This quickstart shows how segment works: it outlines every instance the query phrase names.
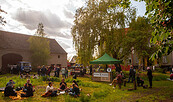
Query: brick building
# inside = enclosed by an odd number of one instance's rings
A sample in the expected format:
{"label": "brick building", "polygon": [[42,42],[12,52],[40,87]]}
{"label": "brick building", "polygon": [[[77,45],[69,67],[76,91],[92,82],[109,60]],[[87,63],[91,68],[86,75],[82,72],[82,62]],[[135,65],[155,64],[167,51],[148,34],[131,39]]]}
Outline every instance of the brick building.
{"label": "brick building", "polygon": [[[6,72],[10,69],[7,69],[7,65],[10,64],[10,65],[17,64],[18,61],[27,61],[31,62],[31,53],[29,49],[29,42],[27,40],[32,36],[28,35],[20,34],[11,32],[1,31],[0,32],[0,71],[5,72]],[[48,65],[54,64],[58,64],[62,66],[63,67],[67,66],[67,54],[65,50],[57,43],[55,39],[49,39],[50,43],[50,49],[51,55],[50,53],[51,58],[48,61]]]}

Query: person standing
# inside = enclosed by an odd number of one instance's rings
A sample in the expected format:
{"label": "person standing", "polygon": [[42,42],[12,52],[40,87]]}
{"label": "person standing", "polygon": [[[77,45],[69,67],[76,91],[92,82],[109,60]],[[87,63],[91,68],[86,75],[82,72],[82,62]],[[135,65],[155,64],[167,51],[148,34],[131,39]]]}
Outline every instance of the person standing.
{"label": "person standing", "polygon": [[132,73],[132,82],[136,81],[135,80],[136,71],[134,67]]}
{"label": "person standing", "polygon": [[64,79],[65,77],[65,70],[64,66],[61,70],[62,76]]}
{"label": "person standing", "polygon": [[[133,72],[133,68],[131,64],[129,72],[129,78],[127,83],[129,83],[131,78],[132,78]],[[133,83],[133,78],[132,81]]]}
{"label": "person standing", "polygon": [[37,73],[39,77],[41,74],[41,69],[39,65],[37,68]]}
{"label": "person standing", "polygon": [[41,69],[41,72],[42,76],[45,76],[47,70],[46,69],[44,65],[43,66]]}
{"label": "person standing", "polygon": [[151,71],[150,67],[147,67],[147,74],[149,81],[150,87],[148,88],[152,88],[152,77],[153,79],[152,73],[152,69]]}
{"label": "person standing", "polygon": [[49,66],[47,66],[47,73],[46,73],[49,77],[51,72],[51,67]]}
{"label": "person standing", "polygon": [[59,77],[60,70],[60,66],[58,64],[56,67],[56,77]]}
{"label": "person standing", "polygon": [[64,68],[66,69],[65,72],[65,78],[68,78],[68,68]]}

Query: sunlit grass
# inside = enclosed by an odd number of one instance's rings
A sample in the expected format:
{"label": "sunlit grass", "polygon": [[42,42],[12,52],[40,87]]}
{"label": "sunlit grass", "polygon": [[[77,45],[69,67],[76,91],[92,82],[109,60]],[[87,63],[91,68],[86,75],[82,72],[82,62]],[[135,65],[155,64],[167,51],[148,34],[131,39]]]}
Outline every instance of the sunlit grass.
{"label": "sunlit grass", "polygon": [[[82,90],[80,97],[76,98],[73,97],[68,95],[62,95],[55,97],[41,97],[41,94],[43,94],[49,81],[41,81],[45,78],[33,79],[31,79],[31,81],[36,90],[34,93],[34,96],[26,99],[22,100],[24,102],[70,102],[107,102],[128,101],[126,102],[133,101],[143,101],[147,102],[152,101],[157,101],[170,99],[170,96],[173,90],[173,82],[164,80],[164,78],[168,76],[167,75],[154,73],[155,77],[160,81],[154,81],[153,84],[153,88],[151,89],[144,89],[141,87],[137,87],[137,90],[129,91],[128,90],[129,88],[133,88],[133,84],[132,83],[128,83],[126,87],[122,86],[122,89],[118,89],[118,87],[117,86],[114,90],[109,84],[111,83],[101,82],[94,82],[89,78],[78,77],[77,80],[79,85]],[[0,78],[0,87],[5,87],[6,83],[11,79],[15,81],[16,82],[15,86],[17,87],[19,86],[23,86],[26,82],[27,79],[20,79],[20,77],[15,75],[1,75]],[[0,93],[0,102],[10,102],[8,101],[16,102],[20,102],[22,101],[20,100],[12,100],[8,97],[4,97],[2,93]],[[55,88],[59,88],[60,78],[54,78],[53,80],[53,84]],[[68,86],[70,86],[71,85],[73,80],[70,76],[66,81]],[[143,78],[145,78],[145,84],[149,85],[148,80],[146,76],[146,73],[144,73]],[[87,94],[91,94],[88,97]]]}

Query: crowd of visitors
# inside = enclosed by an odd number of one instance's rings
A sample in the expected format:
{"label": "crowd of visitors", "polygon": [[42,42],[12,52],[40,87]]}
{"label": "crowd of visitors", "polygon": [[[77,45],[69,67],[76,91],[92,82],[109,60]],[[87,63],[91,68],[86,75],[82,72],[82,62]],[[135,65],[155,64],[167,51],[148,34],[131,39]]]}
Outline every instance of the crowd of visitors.
{"label": "crowd of visitors", "polygon": [[60,77],[60,72],[62,74],[63,78],[66,78],[64,79],[68,78],[68,68],[64,67],[61,68],[59,65],[54,66],[56,65],[48,66],[43,66],[45,65],[41,66],[43,67],[39,66],[36,68],[38,69],[37,74],[40,76],[46,76],[46,75],[50,76],[50,74],[53,70],[54,72],[54,77]]}

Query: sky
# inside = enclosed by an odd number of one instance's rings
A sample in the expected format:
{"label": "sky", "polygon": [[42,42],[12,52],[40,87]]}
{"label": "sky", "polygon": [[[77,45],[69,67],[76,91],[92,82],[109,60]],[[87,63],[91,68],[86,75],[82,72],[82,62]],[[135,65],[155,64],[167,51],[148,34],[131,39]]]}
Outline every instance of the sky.
{"label": "sky", "polygon": [[[68,54],[68,60],[70,60],[76,53],[73,43],[73,40],[71,34],[71,29],[73,25],[73,22],[76,9],[83,6],[84,5],[86,0],[0,0],[0,4],[1,8],[7,12],[7,14],[1,13],[1,15],[5,18],[6,22],[5,26],[0,25],[0,30],[25,34],[31,35],[35,34],[38,24],[39,23],[43,23],[45,32],[49,38],[52,38],[56,40],[64,49]],[[132,2],[132,6],[136,8],[137,8],[137,16],[144,16],[146,10],[145,9],[145,3],[143,2],[138,2],[131,0]]]}

